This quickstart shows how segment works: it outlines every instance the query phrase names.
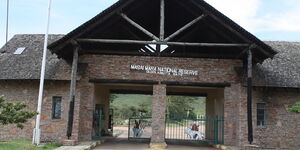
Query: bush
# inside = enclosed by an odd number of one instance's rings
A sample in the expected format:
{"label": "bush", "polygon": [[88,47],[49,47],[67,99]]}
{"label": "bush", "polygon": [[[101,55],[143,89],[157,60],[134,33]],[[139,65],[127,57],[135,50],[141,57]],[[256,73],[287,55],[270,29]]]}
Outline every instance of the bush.
{"label": "bush", "polygon": [[23,102],[19,102],[13,103],[5,102],[4,96],[0,96],[0,125],[15,124],[17,124],[17,127],[23,129],[23,127],[22,123],[25,123],[29,119],[36,115],[36,112],[32,111],[25,111],[24,109],[26,106],[27,105]]}

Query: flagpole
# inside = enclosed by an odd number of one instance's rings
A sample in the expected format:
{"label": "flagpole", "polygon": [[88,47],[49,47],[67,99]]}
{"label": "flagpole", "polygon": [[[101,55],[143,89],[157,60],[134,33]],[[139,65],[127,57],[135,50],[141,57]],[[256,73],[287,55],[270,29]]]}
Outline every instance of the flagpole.
{"label": "flagpole", "polygon": [[40,143],[40,137],[41,133],[40,126],[41,117],[42,101],[43,96],[44,82],[45,73],[46,61],[47,48],[48,42],[48,34],[49,30],[50,18],[51,6],[52,0],[49,0],[48,9],[47,23],[45,36],[44,41],[43,55],[41,71],[40,81],[39,92],[38,99],[37,114],[38,112],[36,119],[36,125],[34,130],[33,131],[33,144],[39,145]]}
{"label": "flagpole", "polygon": [[6,44],[8,40],[8,28],[9,14],[9,0],[7,0],[7,10],[6,23]]}

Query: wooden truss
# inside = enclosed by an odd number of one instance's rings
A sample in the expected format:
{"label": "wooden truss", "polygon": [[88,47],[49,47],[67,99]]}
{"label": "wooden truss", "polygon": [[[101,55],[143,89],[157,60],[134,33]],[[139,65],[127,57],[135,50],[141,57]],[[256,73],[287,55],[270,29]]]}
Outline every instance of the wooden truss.
{"label": "wooden truss", "polygon": [[[208,12],[204,11],[205,13],[197,17],[167,37],[165,37],[165,0],[161,0],[160,7],[160,32],[159,37],[158,37],[143,27],[123,13],[119,13],[120,16],[130,24],[154,40],[150,41],[132,40],[110,39],[78,39],[76,40],[80,43],[99,43],[120,44],[135,44],[146,45],[153,44],[157,45],[155,51],[155,53],[159,55],[160,51],[160,46],[162,45],[175,46],[188,46],[209,47],[248,47],[251,45],[247,43],[201,43],[179,42],[170,42],[170,40],[174,38],[187,29],[198,22],[203,19],[208,15],[210,15]],[[148,52],[148,53],[153,51],[148,47],[143,49],[143,50]]]}
{"label": "wooden truss", "polygon": [[[146,45],[146,47],[141,49],[141,51],[155,53],[159,56],[160,54],[160,49],[161,45],[178,46],[187,46],[210,47],[240,47],[244,49],[236,58],[240,58],[246,53],[248,53],[247,68],[247,79],[248,85],[247,96],[247,106],[248,110],[247,114],[248,124],[248,140],[251,145],[253,138],[252,115],[252,71],[253,55],[252,53],[253,49],[260,49],[265,55],[271,55],[260,47],[258,47],[255,45],[247,38],[238,32],[228,25],[224,23],[217,17],[210,13],[202,6],[192,0],[192,3],[204,11],[204,13],[188,23],[167,37],[165,37],[165,0],[161,0],[160,7],[160,27],[159,38],[152,33],[131,19],[124,13],[119,13],[120,16],[130,24],[141,31],[148,36],[154,40],[150,41],[132,40],[108,39],[77,39],[76,41],[79,43],[99,43],[122,44],[133,44]],[[206,18],[208,15],[212,17],[220,23],[226,28],[233,32],[248,43],[201,43],[179,42],[170,42],[170,40],[174,38],[187,29],[201,20]],[[72,75],[70,91],[70,106],[68,124],[68,128],[67,135],[69,139],[72,134],[72,129],[74,109],[74,105],[76,84],[76,77],[78,58],[78,52],[80,48],[79,44],[74,42],[75,49],[73,52],[73,56]],[[167,82],[163,84],[177,85],[178,84],[183,84],[187,85],[187,83],[181,83]],[[156,50],[148,45],[151,44],[156,44]],[[227,85],[206,85],[207,86],[229,86]],[[148,84],[155,84],[148,81],[144,81]],[[133,81],[125,81],[131,83],[135,81]],[[204,85],[198,85],[200,86],[206,86]]]}

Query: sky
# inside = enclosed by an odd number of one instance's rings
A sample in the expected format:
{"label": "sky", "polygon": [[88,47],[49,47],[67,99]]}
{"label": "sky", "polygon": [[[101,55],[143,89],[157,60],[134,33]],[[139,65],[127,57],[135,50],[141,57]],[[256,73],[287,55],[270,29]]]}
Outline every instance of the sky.
{"label": "sky", "polygon": [[[300,41],[300,0],[205,0],[210,4],[247,30],[262,40]],[[66,34],[93,17],[117,1],[118,0],[52,0],[51,18],[49,34]],[[10,0],[9,29],[9,39],[16,34],[45,34],[47,12],[48,4],[48,0]],[[6,0],[0,0],[0,48],[5,42],[6,14]]]}

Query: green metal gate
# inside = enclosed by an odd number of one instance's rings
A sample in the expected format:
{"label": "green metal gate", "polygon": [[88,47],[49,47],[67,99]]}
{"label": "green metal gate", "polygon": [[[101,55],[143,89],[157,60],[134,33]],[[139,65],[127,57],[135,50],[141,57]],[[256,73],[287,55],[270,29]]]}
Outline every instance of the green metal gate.
{"label": "green metal gate", "polygon": [[150,117],[132,117],[134,118],[129,118],[128,127],[128,138],[129,140],[138,139],[142,139],[147,140],[151,138],[152,134],[152,128],[151,126],[152,122],[152,118]]}
{"label": "green metal gate", "polygon": [[224,138],[224,121],[223,117],[206,117],[204,116],[192,118],[181,116],[172,115],[172,116],[167,117],[166,122],[165,132],[165,136],[166,140],[181,140],[190,141],[205,142],[213,144],[223,144]]}
{"label": "green metal gate", "polygon": [[105,119],[104,119],[105,117],[103,111],[104,106],[99,104],[97,104],[96,103],[94,112],[93,117],[93,122],[92,139],[95,140],[100,140],[104,130],[104,123]]}
{"label": "green metal gate", "polygon": [[[194,118],[181,116],[172,115],[166,118],[165,131],[165,139],[170,141],[170,140],[190,141],[203,142],[213,144],[224,144],[224,121],[223,117],[207,117],[203,116]],[[151,129],[152,117],[138,117],[134,118],[129,118],[128,127],[128,140],[139,139],[150,139],[152,135],[152,127]]]}

